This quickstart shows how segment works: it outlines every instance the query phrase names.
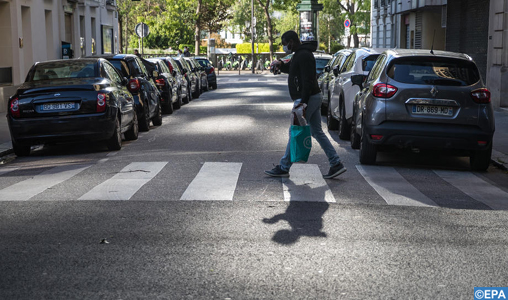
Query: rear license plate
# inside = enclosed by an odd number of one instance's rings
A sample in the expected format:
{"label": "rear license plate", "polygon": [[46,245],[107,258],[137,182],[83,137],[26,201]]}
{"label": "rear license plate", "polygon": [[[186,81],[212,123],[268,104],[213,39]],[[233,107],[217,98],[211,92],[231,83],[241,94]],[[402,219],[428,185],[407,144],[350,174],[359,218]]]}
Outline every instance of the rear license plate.
{"label": "rear license plate", "polygon": [[425,115],[435,115],[452,116],[453,114],[453,109],[452,107],[440,106],[417,105],[413,105],[412,109],[412,113],[414,114]]}
{"label": "rear license plate", "polygon": [[70,109],[74,109],[75,107],[75,103],[73,102],[65,102],[61,103],[53,103],[43,104],[41,108],[42,108],[43,111],[65,110]]}

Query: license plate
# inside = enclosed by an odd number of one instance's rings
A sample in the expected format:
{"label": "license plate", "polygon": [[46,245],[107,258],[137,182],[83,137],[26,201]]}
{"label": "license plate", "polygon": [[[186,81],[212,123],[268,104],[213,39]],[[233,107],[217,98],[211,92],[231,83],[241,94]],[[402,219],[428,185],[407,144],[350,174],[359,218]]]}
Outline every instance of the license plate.
{"label": "license plate", "polygon": [[412,109],[412,113],[414,114],[425,115],[435,115],[452,116],[453,114],[453,109],[452,107],[440,106],[417,105],[413,105]]}
{"label": "license plate", "polygon": [[74,109],[75,107],[75,103],[73,102],[64,102],[62,103],[53,103],[43,104],[42,106],[42,110],[45,111],[61,110]]}

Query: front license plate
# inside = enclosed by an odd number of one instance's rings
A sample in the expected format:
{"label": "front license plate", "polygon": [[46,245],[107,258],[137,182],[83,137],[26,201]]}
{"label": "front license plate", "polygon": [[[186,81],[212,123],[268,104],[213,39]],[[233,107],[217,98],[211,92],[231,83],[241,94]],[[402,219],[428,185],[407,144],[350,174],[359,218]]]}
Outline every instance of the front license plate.
{"label": "front license plate", "polygon": [[440,106],[417,105],[413,105],[412,109],[412,113],[414,114],[425,115],[435,115],[452,116],[453,114],[453,109],[452,107]]}
{"label": "front license plate", "polygon": [[75,103],[73,102],[65,102],[61,103],[53,103],[43,104],[42,106],[42,110],[45,111],[64,110],[70,109],[74,109],[75,107]]}

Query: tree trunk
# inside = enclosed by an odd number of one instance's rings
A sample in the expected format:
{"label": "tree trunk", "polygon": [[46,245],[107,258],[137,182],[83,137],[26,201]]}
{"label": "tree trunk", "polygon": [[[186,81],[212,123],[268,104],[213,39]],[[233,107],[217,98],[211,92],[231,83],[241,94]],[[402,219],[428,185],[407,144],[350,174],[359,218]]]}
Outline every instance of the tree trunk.
{"label": "tree trunk", "polygon": [[197,16],[195,28],[195,54],[196,56],[199,55],[200,48],[200,41],[201,21],[201,16],[202,4],[202,0],[198,0],[198,3],[196,11],[196,16]]}
{"label": "tree trunk", "polygon": [[263,9],[267,20],[267,28],[269,41],[270,61],[273,61],[273,36],[271,18],[269,12],[269,10],[270,0],[267,0],[265,5],[262,4],[261,0],[258,0],[258,2]]}
{"label": "tree trunk", "polygon": [[354,47],[357,48],[359,48],[359,38],[357,33],[355,32],[353,36],[354,43]]}

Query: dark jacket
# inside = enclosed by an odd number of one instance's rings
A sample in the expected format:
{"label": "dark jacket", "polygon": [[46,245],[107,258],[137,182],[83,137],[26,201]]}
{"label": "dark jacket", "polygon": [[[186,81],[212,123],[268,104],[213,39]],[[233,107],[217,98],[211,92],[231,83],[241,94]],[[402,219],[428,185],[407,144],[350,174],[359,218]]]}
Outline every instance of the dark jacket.
{"label": "dark jacket", "polygon": [[313,53],[317,48],[317,42],[305,42],[300,45],[289,63],[281,65],[281,71],[289,74],[288,81],[289,92],[292,100],[301,99],[301,103],[308,103],[310,96],[317,94],[321,92],[317,82],[316,69],[316,62]]}
{"label": "dark jacket", "polygon": [[191,55],[189,50],[184,50],[183,55],[185,57],[190,57]]}

